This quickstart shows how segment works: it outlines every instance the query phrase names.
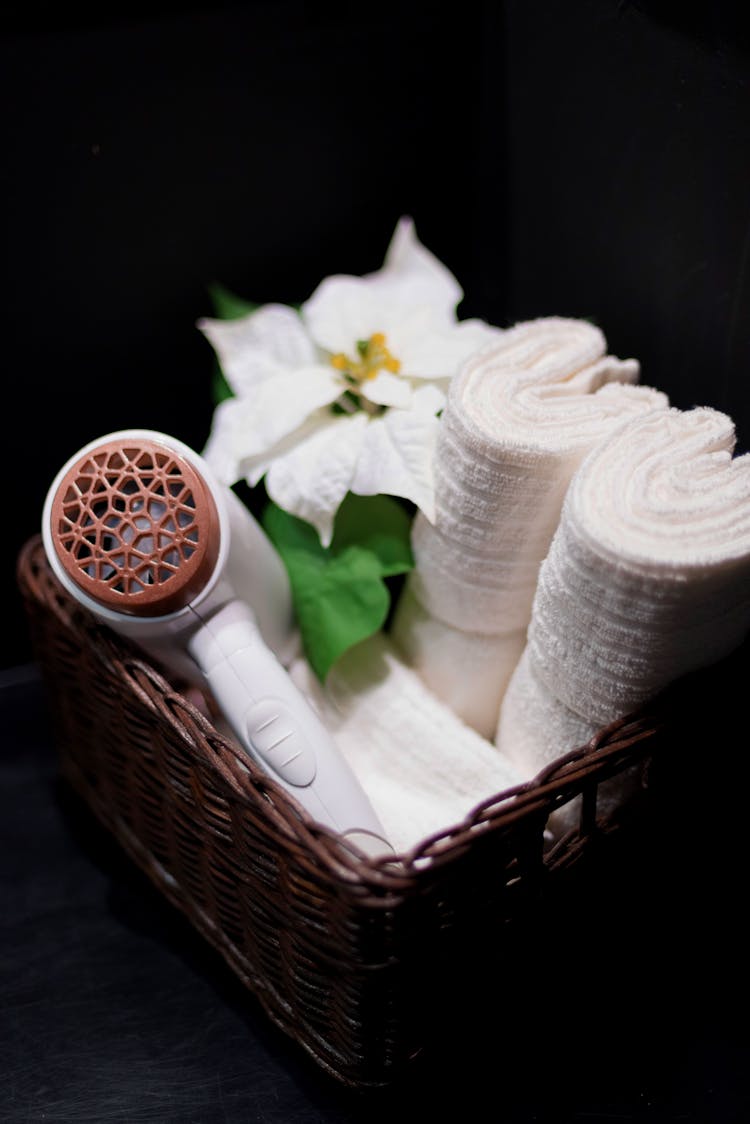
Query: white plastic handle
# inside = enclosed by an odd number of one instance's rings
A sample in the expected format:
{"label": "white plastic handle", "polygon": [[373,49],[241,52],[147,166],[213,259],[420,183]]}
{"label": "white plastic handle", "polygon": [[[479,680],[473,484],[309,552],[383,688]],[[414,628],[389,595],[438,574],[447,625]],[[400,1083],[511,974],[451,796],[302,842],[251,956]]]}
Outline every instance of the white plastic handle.
{"label": "white plastic handle", "polygon": [[235,735],[255,761],[304,806],[315,820],[337,831],[369,855],[382,855],[393,850],[366,794],[311,705],[261,638],[253,613],[245,603],[234,599],[205,620],[188,642],[188,650],[200,668]]}

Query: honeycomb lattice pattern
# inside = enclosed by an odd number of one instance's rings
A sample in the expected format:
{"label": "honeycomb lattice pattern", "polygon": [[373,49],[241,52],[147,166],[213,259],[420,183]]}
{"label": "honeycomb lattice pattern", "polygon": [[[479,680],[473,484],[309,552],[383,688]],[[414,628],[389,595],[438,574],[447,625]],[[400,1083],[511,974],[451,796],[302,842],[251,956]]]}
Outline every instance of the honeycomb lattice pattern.
{"label": "honeycomb lattice pattern", "polygon": [[172,610],[164,605],[176,597],[184,603],[189,595],[182,595],[209,554],[212,563],[218,553],[209,540],[211,533],[206,527],[205,508],[211,497],[197,472],[178,454],[153,442],[129,446],[124,444],[101,446],[76,462],[59,487],[53,509],[53,525],[59,558],[74,581],[99,601],[127,611],[151,615]]}

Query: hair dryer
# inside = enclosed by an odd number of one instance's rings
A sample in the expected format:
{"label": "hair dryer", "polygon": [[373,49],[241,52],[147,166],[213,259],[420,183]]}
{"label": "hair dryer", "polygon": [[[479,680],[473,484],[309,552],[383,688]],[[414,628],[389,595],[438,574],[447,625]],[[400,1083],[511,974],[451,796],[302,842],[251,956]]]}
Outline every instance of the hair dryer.
{"label": "hair dryer", "polygon": [[177,439],[148,429],[117,431],[92,442],[71,457],[54,479],[44,503],[42,534],[48,561],[66,591],[105,625],[133,640],[175,672],[208,685],[234,734],[250,756],[319,821],[371,855],[393,851],[364,791],[308,700],[295,685],[283,665],[293,654],[295,635],[288,579],[280,558],[253,517],[232,490],[217,482],[205,460]]}

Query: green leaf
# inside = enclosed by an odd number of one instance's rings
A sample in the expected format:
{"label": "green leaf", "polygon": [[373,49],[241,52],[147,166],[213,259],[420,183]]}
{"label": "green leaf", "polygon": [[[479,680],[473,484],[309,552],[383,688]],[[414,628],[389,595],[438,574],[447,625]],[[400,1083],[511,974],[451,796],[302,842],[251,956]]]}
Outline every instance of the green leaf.
{"label": "green leaf", "polygon": [[317,531],[312,525],[280,508],[271,501],[265,510],[263,517],[263,524],[267,532],[279,550],[292,551],[300,550],[304,555],[315,556],[323,559],[330,553],[322,545]]}
{"label": "green leaf", "polygon": [[260,304],[249,302],[233,293],[219,282],[213,282],[207,287],[214,307],[215,315],[220,319],[236,319],[250,314],[258,309]]}
{"label": "green leaf", "polygon": [[349,545],[361,545],[379,560],[382,576],[391,576],[406,572],[414,566],[410,542],[410,531],[413,515],[409,513],[403,505],[391,497],[384,495],[364,497],[349,493],[342,502],[336,517],[331,548],[334,554],[342,553]]}
{"label": "green leaf", "polygon": [[264,512],[263,525],[284,561],[290,580],[295,608],[305,653],[316,675],[323,682],[333,665],[346,650],[380,630],[386,621],[390,605],[390,591],[384,579],[411,569],[413,562],[409,541],[411,517],[396,500],[383,496],[361,497],[348,494],[338,511],[331,546],[324,548],[314,527],[270,503]]}
{"label": "green leaf", "polygon": [[352,547],[342,556],[318,563],[311,559],[298,557],[289,559],[295,606],[304,648],[314,672],[322,682],[333,665],[347,649],[376,632],[382,627],[387,617],[390,601],[388,590],[379,575],[377,565],[367,551]]}

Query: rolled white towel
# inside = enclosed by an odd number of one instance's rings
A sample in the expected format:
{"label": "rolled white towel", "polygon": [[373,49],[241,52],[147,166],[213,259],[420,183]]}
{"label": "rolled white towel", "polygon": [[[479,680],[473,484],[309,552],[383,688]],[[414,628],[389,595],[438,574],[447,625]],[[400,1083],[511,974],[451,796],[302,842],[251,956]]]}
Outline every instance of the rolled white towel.
{"label": "rolled white towel", "polygon": [[416,562],[394,615],[392,635],[408,662],[460,717],[485,737],[493,738],[503,692],[523,648],[539,567],[554,534],[568,482],[585,455],[625,418],[669,406],[665,395],[648,387],[632,385],[640,375],[638,362],[606,356],[606,342],[600,330],[585,321],[552,317],[520,323],[466,363],[452,381],[439,432],[435,458],[436,517],[432,525],[421,513],[415,517],[411,535]]}
{"label": "rolled white towel", "polygon": [[294,662],[290,673],[317,710],[366,791],[396,851],[406,851],[434,833],[458,824],[477,804],[516,785],[520,781],[515,770],[490,743],[466,726],[426,688],[414,671],[407,667],[381,632],[353,648],[336,663],[322,687],[302,658]]}
{"label": "rolled white towel", "polygon": [[[597,730],[645,702],[683,674],[715,662],[736,648],[750,630],[750,454],[734,458],[735,432],[731,418],[707,407],[686,411],[671,409],[628,421],[587,457],[571,482],[550,551],[541,568],[524,653],[512,677],[500,713],[496,743],[527,779],[564,753],[586,743]],[[611,781],[604,790],[605,805],[618,801],[621,788]]]}

